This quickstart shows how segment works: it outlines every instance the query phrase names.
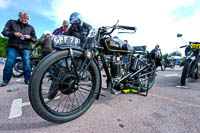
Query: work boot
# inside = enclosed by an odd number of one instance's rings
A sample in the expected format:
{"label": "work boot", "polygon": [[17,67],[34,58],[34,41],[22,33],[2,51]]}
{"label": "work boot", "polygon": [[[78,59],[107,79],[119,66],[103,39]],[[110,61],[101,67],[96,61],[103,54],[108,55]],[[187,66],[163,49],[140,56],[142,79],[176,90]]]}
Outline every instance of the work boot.
{"label": "work boot", "polygon": [[3,87],[7,85],[9,83],[3,82],[0,84],[0,87]]}
{"label": "work boot", "polygon": [[52,82],[48,93],[48,99],[53,99],[56,95],[58,92],[58,88],[59,86],[54,82]]}

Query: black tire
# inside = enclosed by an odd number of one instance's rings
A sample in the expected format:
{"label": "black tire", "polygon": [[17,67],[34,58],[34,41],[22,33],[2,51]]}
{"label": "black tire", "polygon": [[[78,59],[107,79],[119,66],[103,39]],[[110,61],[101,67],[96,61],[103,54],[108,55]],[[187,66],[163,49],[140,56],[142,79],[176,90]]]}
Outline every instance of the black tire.
{"label": "black tire", "polygon": [[197,79],[195,80],[199,79],[199,74],[198,63],[196,67],[195,68],[195,72],[194,70],[195,76],[194,74],[194,79]]}
{"label": "black tire", "polygon": [[[92,60],[86,75],[85,72],[79,82],[75,84],[77,80],[74,71],[74,66],[72,66],[72,70],[69,71],[67,62],[64,65],[59,62],[68,58],[68,50],[63,50],[65,51],[61,51],[49,54],[48,56],[44,57],[34,70],[31,80],[28,91],[29,91],[29,98],[32,106],[36,113],[45,120],[50,121],[56,123],[62,123],[70,121],[80,116],[87,111],[94,101],[99,91],[100,87],[100,74],[98,70],[97,65]],[[80,72],[80,68],[83,61],[85,59],[83,53],[79,51],[73,50],[73,52],[76,62],[76,66],[79,74]],[[46,99],[48,93],[47,92],[51,85],[55,80],[60,83],[57,83],[58,89],[55,95],[52,100]],[[51,66],[53,68],[54,72],[50,80],[46,78],[46,74],[50,67]],[[60,76],[55,74],[58,74],[57,70],[62,71]],[[86,86],[88,88],[83,88]]]}
{"label": "black tire", "polygon": [[20,77],[24,75],[23,68],[23,64],[22,60],[16,60],[16,61],[13,68],[13,77],[19,78]]}
{"label": "black tire", "polygon": [[164,68],[164,70],[166,70],[166,66],[167,67],[165,63]]}
{"label": "black tire", "polygon": [[166,70],[165,63],[163,60],[161,63],[161,70],[164,71]]}
{"label": "black tire", "polygon": [[[139,73],[138,77],[139,83],[139,85],[141,89],[141,91],[146,91],[151,89],[155,81],[155,75],[156,65],[154,61],[151,61],[151,60],[148,55],[145,55],[140,58],[140,59],[147,64],[149,65],[147,66],[151,66],[149,67],[147,67],[143,72]],[[146,65],[145,65],[141,62],[139,62],[138,65],[138,69],[140,69],[146,66]]]}
{"label": "black tire", "polygon": [[187,84],[186,83],[186,79],[188,78],[189,70],[191,65],[191,61],[186,60],[184,63],[184,66],[182,72],[180,84],[183,85]]}
{"label": "black tire", "polygon": [[171,67],[173,70],[175,66],[174,62]]}

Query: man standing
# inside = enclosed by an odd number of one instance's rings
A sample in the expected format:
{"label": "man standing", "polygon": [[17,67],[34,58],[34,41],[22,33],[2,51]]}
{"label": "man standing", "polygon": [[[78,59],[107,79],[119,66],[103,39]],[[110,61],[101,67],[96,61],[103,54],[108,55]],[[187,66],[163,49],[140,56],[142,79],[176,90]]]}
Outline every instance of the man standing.
{"label": "man standing", "polygon": [[19,12],[18,17],[19,15],[19,19],[17,20],[9,20],[6,24],[2,32],[3,35],[9,38],[7,47],[6,48],[7,59],[4,67],[3,74],[3,83],[0,84],[0,87],[5,86],[8,84],[11,78],[14,64],[16,59],[18,55],[20,55],[23,61],[24,69],[24,80],[25,84],[29,84],[31,75],[30,56],[30,42],[36,42],[37,38],[36,39],[36,34],[34,28],[29,24],[28,23],[29,17],[28,13],[24,12]]}

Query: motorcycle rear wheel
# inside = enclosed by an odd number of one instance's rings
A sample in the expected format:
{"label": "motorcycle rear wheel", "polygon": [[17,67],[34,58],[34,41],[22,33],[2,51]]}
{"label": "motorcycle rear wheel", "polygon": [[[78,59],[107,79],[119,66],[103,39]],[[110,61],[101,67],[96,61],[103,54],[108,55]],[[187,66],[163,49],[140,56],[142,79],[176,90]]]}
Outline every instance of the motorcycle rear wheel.
{"label": "motorcycle rear wheel", "polygon": [[16,60],[16,61],[13,68],[13,77],[19,78],[20,77],[24,75],[23,68],[23,64],[22,60]]}
{"label": "motorcycle rear wheel", "polygon": [[164,60],[162,63],[161,61],[161,70],[164,71],[166,70],[165,64]]}
{"label": "motorcycle rear wheel", "polygon": [[172,64],[171,67],[173,70],[175,66],[175,64]]}
{"label": "motorcycle rear wheel", "polygon": [[[66,50],[52,53],[46,57],[41,60],[41,61],[34,70],[29,87],[29,98],[32,106],[35,111],[39,116],[48,121],[56,123],[62,123],[70,121],[80,116],[87,111],[94,101],[99,91],[100,85],[100,74],[96,65],[93,60],[89,66],[89,69],[83,74],[82,78],[78,81],[75,74],[74,67],[78,70],[78,74],[82,72],[80,72],[80,68],[85,58],[83,52],[73,50],[73,52],[76,62],[75,66],[71,65],[71,70],[68,69],[68,63],[66,59],[69,58],[69,50]],[[54,91],[56,91],[55,95],[49,99],[48,98],[49,94],[49,90],[54,83]],[[48,79],[48,71],[50,67],[53,69],[54,73],[53,75],[50,75],[51,79]]]}
{"label": "motorcycle rear wheel", "polygon": [[[139,73],[138,79],[139,81],[139,85],[141,89],[141,91],[146,91],[151,89],[155,81],[155,74],[156,66],[154,61],[152,62],[149,57],[148,55],[145,55],[140,58],[143,61],[141,62],[139,62],[138,67],[138,69],[140,69],[146,66],[147,65],[151,67],[147,67],[143,72]],[[143,64],[142,62],[144,62],[147,64],[145,65]]]}

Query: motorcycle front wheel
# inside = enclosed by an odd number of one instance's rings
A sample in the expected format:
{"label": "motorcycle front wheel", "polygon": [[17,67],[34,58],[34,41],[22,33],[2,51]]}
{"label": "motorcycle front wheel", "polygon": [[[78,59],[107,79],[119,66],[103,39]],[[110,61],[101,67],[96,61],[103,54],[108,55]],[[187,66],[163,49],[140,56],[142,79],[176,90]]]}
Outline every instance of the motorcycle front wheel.
{"label": "motorcycle front wheel", "polygon": [[[48,121],[56,123],[62,123],[70,121],[80,116],[87,111],[94,101],[99,91],[100,85],[100,74],[97,67],[96,63],[92,60],[87,70],[83,68],[88,65],[84,65],[82,64],[88,64],[83,52],[73,50],[75,64],[71,63],[73,62],[72,58],[68,56],[70,51],[65,50],[64,51],[60,51],[52,53],[41,60],[41,61],[34,70],[29,87],[29,98],[32,106],[35,111],[39,116]],[[53,74],[51,74],[50,69],[53,70]],[[79,78],[76,76],[79,75]]]}
{"label": "motorcycle front wheel", "polygon": [[186,79],[188,78],[188,76],[190,69],[191,65],[191,61],[186,60],[184,63],[184,66],[182,72],[180,84],[183,85],[187,84],[186,83]]}
{"label": "motorcycle front wheel", "polygon": [[194,77],[192,78],[196,79],[199,79],[199,70],[198,65],[196,65],[194,71]]}

